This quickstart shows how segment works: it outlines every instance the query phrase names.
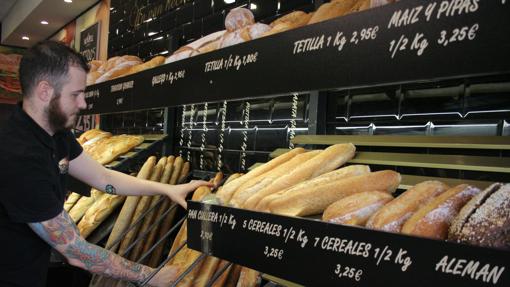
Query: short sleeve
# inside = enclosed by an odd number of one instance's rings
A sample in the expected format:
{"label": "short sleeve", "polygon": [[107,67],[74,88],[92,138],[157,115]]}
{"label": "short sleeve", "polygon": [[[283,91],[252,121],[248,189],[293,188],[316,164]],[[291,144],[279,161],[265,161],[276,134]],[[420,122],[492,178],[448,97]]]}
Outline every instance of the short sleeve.
{"label": "short sleeve", "polygon": [[83,148],[82,147],[77,141],[74,135],[69,131],[67,134],[67,138],[66,139],[68,140],[70,149],[69,150],[69,159],[70,161],[76,158],[83,152]]}
{"label": "short sleeve", "polygon": [[62,201],[58,195],[58,187],[55,182],[51,182],[53,177],[47,169],[44,160],[39,157],[28,156],[7,164],[11,167],[7,170],[8,180],[1,185],[1,190],[0,201],[6,211],[8,216],[12,221],[21,223],[42,222],[57,216],[63,210]]}

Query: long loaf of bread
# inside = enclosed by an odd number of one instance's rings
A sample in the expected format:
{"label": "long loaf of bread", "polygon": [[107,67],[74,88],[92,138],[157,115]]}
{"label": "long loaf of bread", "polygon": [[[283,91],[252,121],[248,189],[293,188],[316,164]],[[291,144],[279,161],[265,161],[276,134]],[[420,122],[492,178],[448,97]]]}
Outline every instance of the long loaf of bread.
{"label": "long loaf of bread", "polygon": [[217,197],[224,203],[229,202],[232,196],[237,189],[243,184],[251,179],[263,174],[282,164],[286,162],[298,154],[306,152],[303,148],[296,148],[284,154],[279,156],[264,164],[256,168],[244,175],[224,185],[221,191],[217,191]]}
{"label": "long loaf of bread", "polygon": [[439,181],[426,181],[416,185],[405,192],[395,199],[384,206],[373,215],[367,222],[366,227],[391,232],[400,232],[403,225],[418,209],[426,204],[440,194],[446,191],[450,187]]}
{"label": "long loaf of bread", "polygon": [[291,172],[307,161],[319,155],[323,151],[318,150],[299,154],[288,161],[261,175],[248,181],[238,188],[232,197],[229,203],[234,207],[238,207],[251,208],[245,204],[247,200],[253,196],[258,192],[269,186],[278,179]]}
{"label": "long loaf of bread", "polygon": [[243,207],[249,209],[254,209],[261,199],[269,195],[283,190],[299,183],[316,177],[336,169],[341,166],[354,157],[355,153],[355,146],[349,143],[347,144],[336,144],[329,147],[316,156],[305,162],[295,169],[274,181],[268,186],[259,191],[253,195],[244,203]]}
{"label": "long loaf of bread", "polygon": [[324,184],[354,176],[371,173],[369,166],[363,165],[352,165],[342,168],[326,173],[320,176],[310,180],[302,182],[289,188],[270,195],[263,198],[257,205],[255,209],[261,211],[269,212],[269,203],[274,200],[286,194],[290,194],[297,191]]}
{"label": "long loaf of bread", "polygon": [[[140,198],[139,196],[128,196],[125,201],[120,213],[107,241],[105,248],[115,253],[119,245],[118,243],[113,247],[113,243],[119,239],[122,233],[128,228]],[[156,163],[156,157],[151,155],[146,161],[138,173],[137,178],[144,179],[149,178]]]}
{"label": "long loaf of bread", "polygon": [[339,200],[327,207],[322,216],[322,220],[332,223],[350,225],[364,226],[369,218],[371,216],[384,205],[393,199],[393,196],[385,192],[373,191],[368,191],[366,192],[362,192],[351,195]]}
{"label": "long loaf of bread", "polygon": [[[166,163],[160,182],[163,183],[168,184],[174,170],[173,165],[175,158],[174,156],[169,156]],[[162,225],[163,221],[162,221],[157,228],[153,228],[148,235],[145,241],[141,254],[145,253],[151,248],[153,244],[156,240],[156,237]],[[164,198],[163,201],[157,209],[155,213],[155,221],[167,209],[170,204],[170,200],[168,198]]]}
{"label": "long loaf of bread", "polygon": [[[162,197],[160,194],[155,196],[151,196],[149,207],[148,209],[154,209],[146,215],[144,219],[138,234],[139,237],[146,232],[154,222],[157,214],[155,207],[158,203]],[[156,181],[163,183],[163,176],[165,172],[167,157],[161,157],[156,166],[156,169],[152,176],[151,180]],[[135,246],[132,250],[130,256],[130,260],[137,262],[143,250],[144,245],[148,242],[148,234],[145,240],[140,240]]]}
{"label": "long loaf of bread", "polygon": [[125,196],[118,195],[114,195],[104,194],[99,200],[95,201],[91,207],[86,211],[82,219],[77,226],[80,233],[83,238],[87,238],[116,208],[124,202]]}
{"label": "long loaf of bread", "polygon": [[[184,160],[180,157],[176,157],[173,167],[173,172],[169,184],[174,185],[178,179],[182,178],[182,174],[186,172],[187,168],[189,171],[189,163],[187,162],[183,164],[182,161]],[[157,234],[158,239],[162,238],[170,229],[176,213],[177,209],[172,210],[174,211],[169,212],[161,224]],[[152,267],[156,267],[159,263],[161,259],[164,247],[164,244],[159,244],[154,250],[151,255],[148,265]],[[161,207],[161,213],[168,209],[172,203],[168,198]],[[177,240],[177,236],[174,242]],[[147,251],[149,248],[147,246]],[[177,168],[181,167],[181,169]]]}
{"label": "long loaf of bread", "polygon": [[[144,212],[148,210],[152,197],[153,196],[143,196],[139,201],[132,218],[130,224],[130,226],[135,224],[141,217]],[[125,236],[121,242],[118,253],[121,255],[125,254],[126,251],[129,246],[133,242],[141,228],[141,222],[139,224],[130,230]],[[163,166],[159,164],[156,164],[150,178],[151,181],[159,181],[162,174]],[[125,256],[127,257],[127,253]]]}
{"label": "long loaf of bread", "polygon": [[71,210],[71,209],[77,202],[82,196],[80,194],[72,192],[67,199],[64,204],[64,210],[68,212]]}
{"label": "long loaf of bread", "polygon": [[400,184],[401,178],[399,173],[389,170],[375,172],[346,178],[320,185],[307,188],[303,188],[298,191],[294,191],[272,201],[269,205],[269,210],[273,213],[292,216],[303,216],[322,213],[326,207],[336,201],[353,194],[365,191],[371,191],[376,190],[389,193],[393,193]]}
{"label": "long loaf of bread", "polygon": [[480,189],[466,184],[461,184],[446,191],[438,196],[428,204],[421,208],[406,221],[402,228],[402,233],[443,240],[447,239],[448,235],[448,231],[453,220],[457,215],[462,207],[472,198],[480,192]]}
{"label": "long loaf of bread", "polygon": [[74,222],[77,223],[84,215],[87,210],[92,206],[94,202],[100,198],[103,194],[102,192],[96,189],[92,188],[91,191],[91,196],[89,197],[82,196],[71,209],[69,212],[69,215]]}

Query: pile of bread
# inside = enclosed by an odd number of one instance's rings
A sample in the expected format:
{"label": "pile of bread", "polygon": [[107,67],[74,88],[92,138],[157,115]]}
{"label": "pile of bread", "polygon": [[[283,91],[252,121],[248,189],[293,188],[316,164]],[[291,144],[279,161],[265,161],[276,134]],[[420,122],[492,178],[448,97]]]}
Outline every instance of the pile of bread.
{"label": "pile of bread", "polygon": [[[355,147],[351,144],[336,144],[324,150],[306,151],[301,148],[296,148],[280,156],[225,184],[216,194],[216,198],[224,205],[290,216],[306,216],[322,214],[323,220],[334,223],[359,226],[391,232],[396,232],[437,239],[449,239],[454,241],[496,248],[510,249],[510,185],[495,184],[482,192],[478,188],[464,184],[452,187],[438,181],[425,181],[414,186],[395,198],[392,194],[397,190],[401,180],[400,174],[390,170],[371,172],[369,167],[364,165],[351,165],[339,168],[355,156]],[[242,267],[240,280],[244,280],[243,286],[253,286],[258,280],[258,272]]]}
{"label": "pile of bread", "polygon": [[244,8],[235,8],[228,13],[225,19],[225,30],[212,33],[186,45],[181,47],[168,57],[157,56],[144,63],[141,59],[136,56],[129,55],[112,57],[106,61],[94,60],[89,63],[90,70],[87,76],[87,85],[97,84],[106,81],[132,74],[158,66],[164,63],[169,63],[248,41],[282,32],[349,14],[390,3],[397,0],[333,0],[322,5],[314,12],[308,13],[301,11],[294,11],[279,18],[269,24],[257,23],[251,10]]}
{"label": "pile of bread", "polygon": [[225,30],[210,34],[182,47],[176,51],[166,59],[165,63],[169,63],[194,56],[248,41],[305,26],[349,14],[361,11],[374,7],[394,2],[393,0],[332,0],[331,2],[325,3],[320,6],[317,11],[309,13],[301,11],[294,11],[279,18],[269,24],[256,23],[253,14],[250,9],[242,8],[236,8],[231,10],[227,15],[225,19]]}
{"label": "pile of bread", "polygon": [[124,56],[118,56],[110,58],[106,61],[92,60],[89,64],[90,69],[87,78],[86,84],[91,85],[96,84],[125,76],[156,67],[163,64],[166,58],[162,56],[157,56],[146,62],[143,62],[138,56],[126,55]]}
{"label": "pile of bread", "polygon": [[[64,204],[64,208],[69,214],[75,223],[77,223],[82,235],[86,238],[93,231],[124,201],[124,197],[114,195],[106,194],[96,189],[92,188],[90,197],[82,196],[77,193],[71,193]],[[98,129],[93,129],[84,133],[78,138],[78,142],[82,145],[84,151],[101,164],[107,164],[113,161],[121,155],[142,143],[144,140],[143,136],[125,135],[112,136],[111,133],[102,131]]]}

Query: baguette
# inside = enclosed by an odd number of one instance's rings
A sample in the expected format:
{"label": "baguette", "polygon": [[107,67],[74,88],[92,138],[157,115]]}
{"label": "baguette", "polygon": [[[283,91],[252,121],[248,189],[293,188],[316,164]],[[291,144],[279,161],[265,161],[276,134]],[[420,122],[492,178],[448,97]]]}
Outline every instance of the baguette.
{"label": "baguette", "polygon": [[[140,236],[146,232],[155,221],[157,213],[156,206],[160,201],[163,197],[161,195],[151,196],[149,207],[148,209],[152,209],[152,211],[148,213],[144,219],[139,232],[137,236]],[[137,261],[141,255],[145,244],[151,244],[152,246],[153,241],[149,237],[150,232],[145,238],[145,240],[140,240],[135,246],[131,252],[130,259],[133,261]],[[156,170],[153,174],[151,180],[156,181],[161,183],[165,183],[163,176],[165,172],[167,157],[162,157],[158,162],[156,166]],[[154,227],[152,230],[158,229]]]}
{"label": "baguette", "polygon": [[105,194],[99,198],[99,200],[95,201],[91,207],[86,211],[82,219],[77,226],[80,233],[83,238],[87,238],[116,208],[124,202],[126,196],[117,195],[113,195]]}
{"label": "baguette", "polygon": [[270,195],[263,198],[257,205],[255,209],[259,211],[269,212],[268,206],[271,201],[282,196],[286,194],[290,194],[294,192],[323,184],[326,184],[330,182],[354,176],[371,173],[369,166],[363,165],[352,165],[332,171],[310,180],[300,183],[289,188]]}
{"label": "baguette", "polygon": [[[113,246],[113,242],[117,241],[122,233],[128,228],[134,213],[137,205],[141,197],[135,196],[128,196],[125,201],[120,213],[107,241],[105,248],[113,252],[116,252],[118,245]],[[149,178],[151,174],[156,162],[156,157],[151,155],[146,161],[138,173],[137,178],[144,179]]]}
{"label": "baguette", "polygon": [[67,199],[64,204],[64,210],[67,212],[69,212],[71,209],[77,202],[77,201],[83,196],[77,193],[72,192]]}
{"label": "baguette", "polygon": [[284,163],[270,171],[251,180],[242,185],[234,194],[229,202],[232,206],[236,207],[251,208],[247,201],[249,199],[260,191],[267,187],[280,178],[296,169],[301,165],[318,156],[323,151],[317,150],[297,155],[285,163]]}
{"label": "baguette", "polygon": [[480,192],[480,189],[466,184],[462,184],[448,190],[437,197],[428,204],[421,208],[406,221],[402,228],[402,233],[407,234],[437,239],[445,240],[448,235],[448,231],[452,221],[457,215],[462,207],[472,198]]}
{"label": "baguette", "polygon": [[242,267],[236,287],[250,287],[259,286],[261,282],[261,279],[260,272],[257,271],[246,267]]}
{"label": "baguette", "polygon": [[[228,267],[223,272],[216,280],[212,285],[211,287],[220,287],[227,286],[226,283],[228,278],[232,273],[233,269],[236,265],[232,265]],[[213,274],[215,275],[226,266],[229,262],[224,260],[220,260],[217,267],[214,272]],[[237,281],[238,277],[236,280]]]}
{"label": "baguette", "polygon": [[366,192],[362,192],[351,195],[337,201],[326,208],[322,217],[322,220],[332,223],[350,225],[364,226],[371,215],[372,215],[384,205],[394,198],[388,193],[376,191],[368,191]]}
{"label": "baguette", "polygon": [[103,193],[96,189],[92,188],[91,191],[91,195],[90,197],[82,196],[71,209],[69,212],[69,215],[74,222],[78,223],[80,219],[84,216],[85,212],[92,206],[94,202],[100,198],[103,194]]}
{"label": "baguette", "polygon": [[205,287],[209,281],[214,275],[216,270],[220,263],[221,259],[212,256],[208,256],[204,261],[198,273],[199,274],[194,281],[193,284],[194,287]]}
{"label": "baguette", "polygon": [[389,170],[384,170],[338,180],[325,184],[308,188],[304,188],[284,195],[270,202],[269,209],[272,213],[291,216],[302,216],[318,214],[324,211],[327,206],[345,197],[359,192],[376,190],[388,193],[393,193],[397,188],[400,182],[401,178],[399,173]]}
{"label": "baguette", "polygon": [[[191,263],[199,257],[200,253],[196,251],[190,249],[185,246],[165,265],[169,266],[171,265],[176,267],[180,270],[184,270],[191,265]],[[175,252],[176,249],[182,245],[186,241],[187,235],[187,225],[186,220],[181,227],[172,245],[169,255]],[[191,200],[199,200],[203,198],[210,193],[210,188],[204,186],[200,186],[195,192]]]}
{"label": "baguette", "polygon": [[189,162],[185,162],[182,167],[180,174],[176,183],[182,183],[186,177],[187,177],[190,172],[190,164]]}
{"label": "baguette", "polygon": [[[141,230],[142,225],[140,222],[136,227],[132,228],[124,237],[119,248],[119,255],[125,255],[126,259],[128,254],[125,254],[127,249],[135,239],[135,238]],[[130,223],[130,226],[135,224],[141,217],[143,213],[147,211],[152,200],[153,196],[142,196],[137,205],[134,213]],[[150,177],[150,181],[159,181],[161,177],[163,167],[159,164],[156,164],[152,173]],[[131,252],[136,252],[133,248]]]}
{"label": "baguette", "polygon": [[316,156],[300,165],[296,168],[285,175],[280,177],[269,185],[253,195],[244,203],[243,207],[249,209],[254,209],[261,199],[269,195],[290,187],[296,184],[316,177],[333,170],[341,166],[354,157],[355,153],[355,146],[349,143],[347,144],[336,144],[329,147]]}
{"label": "baguette", "polygon": [[284,163],[288,161],[292,158],[298,154],[304,153],[306,151],[302,148],[295,148],[284,154],[279,156],[264,164],[252,170],[246,174],[224,185],[221,191],[217,191],[217,196],[221,202],[225,204],[230,201],[235,191],[242,185],[248,181],[267,172]]}
{"label": "baguette", "polygon": [[[165,218],[160,226],[158,233],[158,238],[162,238],[170,229],[176,213],[177,209],[175,208],[170,212],[169,212]],[[174,185],[181,174],[185,171],[187,164],[182,164],[182,157],[177,157],[173,164],[173,172],[169,184]],[[158,265],[162,255],[164,246],[163,244],[159,244],[154,250],[149,261],[148,265],[152,267],[156,267]],[[160,214],[167,210],[171,206],[172,202],[168,198],[162,205],[158,214]],[[183,166],[181,170],[177,169],[179,166]],[[177,236],[173,243],[176,244]],[[147,251],[150,247],[146,247]],[[196,193],[195,190],[194,197]],[[199,194],[196,195],[199,196]]]}
{"label": "baguette", "polygon": [[183,169],[184,162],[183,158],[179,156],[180,157],[175,158],[174,165],[173,163],[174,170],[177,172],[172,173],[172,175],[170,179],[170,183],[171,185],[175,185],[178,181],[179,177],[180,179],[181,172]]}
{"label": "baguette", "polygon": [[439,181],[426,181],[416,185],[405,192],[395,199],[384,206],[373,215],[367,222],[366,227],[391,232],[400,232],[401,229],[406,220],[410,218],[419,208],[427,204],[437,196],[448,190],[448,186]]}
{"label": "baguette", "polygon": [[[168,213],[156,232],[154,229],[149,236],[149,238],[157,235],[158,240],[162,238],[170,229],[176,213],[178,208],[174,208],[173,210]],[[159,244],[152,252],[148,265],[152,267],[156,267],[161,259],[161,256],[163,253],[164,244]],[[167,162],[167,164],[173,164],[172,166],[173,172],[169,184],[175,184],[175,181],[172,181],[172,177],[175,180],[184,170],[186,168],[186,164],[183,165],[182,170],[177,170],[175,165],[175,161],[172,162]],[[168,198],[161,205],[158,211],[158,214],[162,214],[171,207],[172,201]],[[146,243],[143,253],[147,252],[151,246]],[[175,172],[178,175],[174,176]]]}

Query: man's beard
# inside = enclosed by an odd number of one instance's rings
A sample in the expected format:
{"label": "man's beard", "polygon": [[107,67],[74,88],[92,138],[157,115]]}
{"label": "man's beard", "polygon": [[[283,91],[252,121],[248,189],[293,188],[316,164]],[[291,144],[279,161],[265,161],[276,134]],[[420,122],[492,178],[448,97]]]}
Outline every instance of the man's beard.
{"label": "man's beard", "polygon": [[68,124],[70,118],[62,111],[59,100],[60,98],[60,94],[56,94],[50,101],[48,109],[48,118],[51,129],[55,131],[59,131],[69,129],[75,125],[74,121]]}

